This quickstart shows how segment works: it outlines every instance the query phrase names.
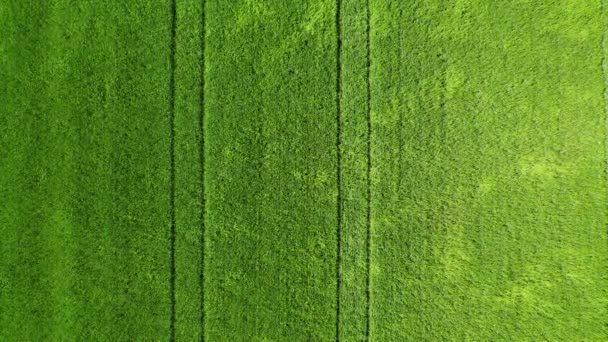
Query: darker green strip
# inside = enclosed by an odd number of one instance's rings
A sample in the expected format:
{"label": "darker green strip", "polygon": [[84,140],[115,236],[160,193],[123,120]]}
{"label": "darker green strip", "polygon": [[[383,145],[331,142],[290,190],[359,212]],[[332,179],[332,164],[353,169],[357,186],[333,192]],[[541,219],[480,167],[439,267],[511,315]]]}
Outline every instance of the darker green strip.
{"label": "darker green strip", "polygon": [[200,311],[201,341],[205,341],[205,289],[204,285],[205,269],[205,209],[206,205],[205,182],[205,50],[206,28],[205,11],[206,0],[202,0],[201,27],[201,33],[200,48],[201,52],[200,65],[200,113],[199,117],[200,133],[200,168],[201,190],[200,231],[200,248],[201,250],[199,283],[200,287]]}
{"label": "darker green strip", "polygon": [[170,0],[171,6],[171,32],[170,69],[171,71],[169,89],[170,93],[169,97],[170,109],[169,115],[170,129],[170,178],[170,209],[171,231],[170,251],[171,255],[171,271],[170,282],[171,304],[170,341],[175,341],[176,302],[175,284],[176,280],[176,222],[175,199],[175,79],[176,57],[176,29],[177,23],[176,4],[176,0]]}
{"label": "darker green strip", "polygon": [[371,334],[371,261],[371,244],[372,228],[371,224],[372,214],[371,206],[372,200],[372,177],[371,173],[372,169],[372,131],[371,108],[372,104],[371,89],[371,21],[370,0],[366,0],[366,53],[366,85],[367,105],[366,109],[367,129],[367,200],[366,251],[366,306],[366,319],[365,340],[369,342]]}
{"label": "darker green strip", "polygon": [[175,67],[175,120],[173,125],[175,132],[175,222],[176,226],[175,249],[175,340],[201,340],[203,332],[203,283],[204,207],[204,143],[203,72],[204,68],[203,43],[203,1],[176,0]]}
{"label": "darker green strip", "polygon": [[336,237],[337,245],[336,276],[337,280],[336,297],[336,340],[340,341],[340,312],[341,302],[342,280],[342,217],[343,213],[342,194],[342,182],[341,178],[342,174],[342,160],[341,146],[342,142],[341,111],[342,113],[341,104],[342,70],[341,71],[342,57],[342,44],[341,21],[340,15],[341,11],[341,0],[336,0],[336,42],[337,44],[336,53],[336,122],[337,127],[336,134],[337,174],[337,239]]}

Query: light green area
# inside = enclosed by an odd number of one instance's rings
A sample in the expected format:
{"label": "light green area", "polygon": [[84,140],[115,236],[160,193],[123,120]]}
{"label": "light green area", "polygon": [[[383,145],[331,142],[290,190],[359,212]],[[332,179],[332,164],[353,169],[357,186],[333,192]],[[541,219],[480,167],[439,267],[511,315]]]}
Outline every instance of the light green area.
{"label": "light green area", "polygon": [[372,180],[372,336],[374,340],[601,340],[607,337],[607,244],[604,86],[601,65],[603,24],[599,1],[503,2],[471,1],[373,1],[372,6]]}

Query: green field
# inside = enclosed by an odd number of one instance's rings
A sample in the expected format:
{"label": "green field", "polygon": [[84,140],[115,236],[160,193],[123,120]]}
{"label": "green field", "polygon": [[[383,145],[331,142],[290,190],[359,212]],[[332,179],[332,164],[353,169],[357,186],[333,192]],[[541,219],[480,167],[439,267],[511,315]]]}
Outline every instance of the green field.
{"label": "green field", "polygon": [[606,341],[608,334],[608,10],[602,0],[493,1],[481,0],[196,0],[71,1],[0,0],[0,341],[193,341]]}

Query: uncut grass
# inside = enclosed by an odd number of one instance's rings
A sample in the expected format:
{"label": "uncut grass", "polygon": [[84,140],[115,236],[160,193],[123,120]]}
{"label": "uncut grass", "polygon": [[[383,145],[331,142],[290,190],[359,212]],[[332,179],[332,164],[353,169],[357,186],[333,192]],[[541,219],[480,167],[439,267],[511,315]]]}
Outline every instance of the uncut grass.
{"label": "uncut grass", "polygon": [[0,334],[5,340],[126,339],[155,339],[169,334],[169,148],[168,139],[169,9],[144,1],[132,4],[73,3],[53,0],[44,5],[25,1],[10,4],[3,9],[3,71],[7,84],[2,94],[3,145],[1,187],[8,200],[3,202],[2,233],[9,238],[2,240],[2,318]]}
{"label": "uncut grass", "polygon": [[[209,1],[206,11],[205,71],[202,67],[203,2],[177,1],[175,93],[175,221],[176,233],[175,334],[178,339],[241,340],[334,340],[337,324],[343,340],[416,340],[600,340],[606,337],[608,245],[606,239],[605,128],[602,34],[605,29],[600,2],[494,3],[478,0],[452,2],[371,0],[372,161],[371,332],[367,331],[367,98],[366,1],[238,1],[229,5]],[[171,2],[113,3],[27,0],[0,6],[0,182],[0,340],[168,339],[171,333],[170,252],[171,155],[170,92]],[[341,4],[342,57],[341,114],[336,118],[336,4]],[[340,293],[336,293],[337,214],[342,215]],[[341,184],[337,184],[337,119],[340,123]],[[340,296],[340,317],[336,317],[336,296]],[[338,188],[341,192],[341,213],[337,212]],[[203,71],[207,85],[201,99]]]}
{"label": "uncut grass", "polygon": [[336,324],[336,226],[337,222],[336,127],[336,70],[335,1],[317,0],[305,3],[296,1],[236,2],[229,7],[217,2],[207,2],[205,114],[206,228],[205,243],[205,335],[208,340],[335,340]]}
{"label": "uncut grass", "polygon": [[413,339],[453,339],[594,340],[606,337],[606,234],[605,135],[601,41],[603,28],[599,3],[570,2],[565,6],[556,4],[461,2],[420,1],[404,3],[376,0],[372,2],[373,193],[372,214],[372,337],[376,340]]}

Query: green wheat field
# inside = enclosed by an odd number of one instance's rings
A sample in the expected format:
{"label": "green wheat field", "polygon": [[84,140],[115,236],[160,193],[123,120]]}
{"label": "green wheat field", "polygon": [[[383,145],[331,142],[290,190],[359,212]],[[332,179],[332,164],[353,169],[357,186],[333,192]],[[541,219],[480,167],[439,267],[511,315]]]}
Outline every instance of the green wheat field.
{"label": "green wheat field", "polygon": [[607,45],[608,6],[597,0],[0,0],[0,341],[608,341]]}

